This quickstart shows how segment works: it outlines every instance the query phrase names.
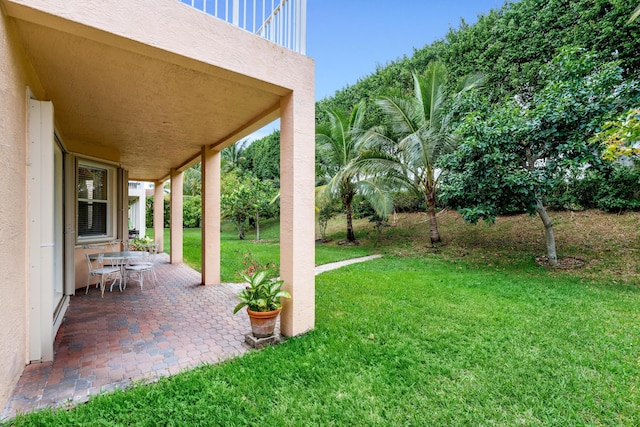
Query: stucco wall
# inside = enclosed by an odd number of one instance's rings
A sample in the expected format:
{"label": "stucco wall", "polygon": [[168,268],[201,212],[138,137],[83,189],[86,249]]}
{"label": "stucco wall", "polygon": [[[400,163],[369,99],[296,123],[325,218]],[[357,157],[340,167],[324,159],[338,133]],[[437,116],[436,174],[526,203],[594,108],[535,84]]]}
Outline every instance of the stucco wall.
{"label": "stucco wall", "polygon": [[0,165],[0,344],[0,409],[3,408],[28,359],[27,348],[28,314],[27,229],[27,193],[26,91],[27,85],[38,95],[42,95],[40,88],[27,64],[14,30],[13,23],[0,10],[0,103]]}

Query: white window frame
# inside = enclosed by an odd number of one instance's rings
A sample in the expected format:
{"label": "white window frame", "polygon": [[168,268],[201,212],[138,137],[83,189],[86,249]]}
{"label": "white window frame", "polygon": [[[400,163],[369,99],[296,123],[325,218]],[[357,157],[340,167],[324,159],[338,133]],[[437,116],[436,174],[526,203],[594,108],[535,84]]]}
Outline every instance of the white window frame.
{"label": "white window frame", "polygon": [[[117,232],[117,167],[107,163],[103,163],[83,158],[77,158],[76,165],[76,178],[75,182],[76,194],[75,200],[76,208],[76,230],[78,230],[77,243],[82,244],[96,242],[101,242],[115,239]],[[78,191],[79,167],[86,167],[106,170],[107,174],[107,226],[106,235],[93,236],[81,236],[79,224],[79,211],[78,207],[80,201]]]}

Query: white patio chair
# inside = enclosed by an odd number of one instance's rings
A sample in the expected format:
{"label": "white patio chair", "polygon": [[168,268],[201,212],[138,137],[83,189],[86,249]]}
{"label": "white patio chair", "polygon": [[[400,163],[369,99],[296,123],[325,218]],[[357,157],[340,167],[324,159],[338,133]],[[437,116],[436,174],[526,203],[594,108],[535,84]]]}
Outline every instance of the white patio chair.
{"label": "white patio chair", "polygon": [[145,273],[150,273],[153,278],[155,284],[157,284],[157,276],[154,267],[154,263],[158,248],[158,243],[149,245],[147,249],[148,255],[141,257],[130,258],[125,267],[125,287],[128,279],[132,278],[139,282],[142,291],[144,284],[144,277]]}
{"label": "white patio chair", "polygon": [[[89,271],[85,295],[87,293],[91,284],[91,277],[100,276],[100,282],[95,285],[101,288],[101,297],[104,297],[105,283],[112,279],[110,290],[111,291],[116,281],[119,281],[119,288],[122,292],[123,275],[122,277],[122,260],[118,259],[110,260],[114,263],[111,265],[104,265],[103,263],[102,252],[107,248],[103,245],[94,245],[92,244],[83,246],[83,248]],[[91,257],[93,254],[95,257],[96,266],[94,267]],[[98,254],[88,252],[92,250],[95,251],[99,251]]]}
{"label": "white patio chair", "polygon": [[[117,252],[121,251],[121,239],[115,239],[109,242],[105,245],[104,252]],[[104,266],[113,266],[117,265],[122,267],[122,261],[115,260],[111,259],[104,259]]]}

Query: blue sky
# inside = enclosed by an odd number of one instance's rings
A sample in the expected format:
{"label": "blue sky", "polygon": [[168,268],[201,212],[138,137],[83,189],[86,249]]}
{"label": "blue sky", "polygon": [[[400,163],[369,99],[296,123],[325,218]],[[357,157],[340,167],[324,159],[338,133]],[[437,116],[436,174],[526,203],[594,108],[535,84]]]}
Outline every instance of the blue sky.
{"label": "blue sky", "polygon": [[[476,22],[478,15],[503,6],[505,0],[368,0],[307,0],[307,55],[315,60],[315,82],[316,100],[332,96],[339,90],[374,72],[378,65],[385,65],[405,56],[411,56],[413,51],[444,37],[449,28],[458,28],[462,17],[469,24]],[[257,139],[269,134],[280,125],[275,123],[252,135],[251,139]]]}
{"label": "blue sky", "polygon": [[385,65],[404,56],[411,56],[413,51],[444,37],[449,28],[458,28],[462,17],[468,23],[476,22],[478,15],[500,7],[504,4],[504,0],[385,0],[307,0],[307,55],[315,60],[316,68],[316,100],[332,96],[337,91],[374,72],[377,65]]}

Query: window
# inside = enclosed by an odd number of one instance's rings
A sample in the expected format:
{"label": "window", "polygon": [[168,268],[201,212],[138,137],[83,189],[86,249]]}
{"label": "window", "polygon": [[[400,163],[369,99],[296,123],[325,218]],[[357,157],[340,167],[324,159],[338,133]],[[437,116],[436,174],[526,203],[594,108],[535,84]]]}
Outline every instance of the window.
{"label": "window", "polygon": [[115,228],[114,224],[115,216],[115,168],[91,162],[79,161],[77,171],[77,227],[79,240],[87,240],[95,238],[109,238]]}

